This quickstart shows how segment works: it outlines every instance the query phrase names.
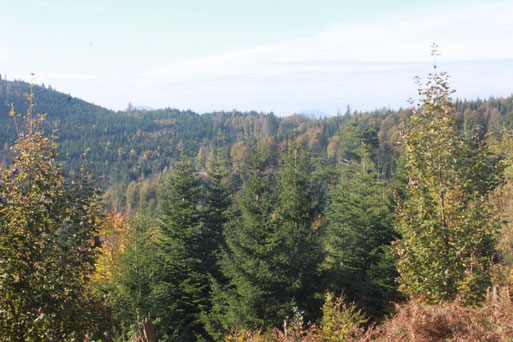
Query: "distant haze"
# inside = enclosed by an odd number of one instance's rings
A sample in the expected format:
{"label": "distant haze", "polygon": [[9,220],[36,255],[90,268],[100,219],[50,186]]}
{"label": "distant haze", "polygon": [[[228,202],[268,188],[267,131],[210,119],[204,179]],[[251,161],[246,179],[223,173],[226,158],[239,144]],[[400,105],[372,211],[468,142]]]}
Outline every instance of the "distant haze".
{"label": "distant haze", "polygon": [[149,111],[154,110],[154,108],[149,106],[136,106],[138,105],[134,106],[135,111],[136,110]]}
{"label": "distant haze", "polygon": [[347,105],[358,111],[384,107],[406,107],[407,99],[416,95],[413,75],[425,76],[431,69],[430,45],[434,42],[440,45],[439,67],[451,75],[451,86],[457,90],[456,97],[469,98],[512,95],[513,91],[513,1],[465,0],[442,1],[368,0],[272,1],[208,0],[188,1],[104,1],[0,0],[0,33],[0,73],[10,79],[30,80],[30,72],[36,73],[36,81],[108,108],[125,110],[129,102],[143,108],[171,107],[202,112],[240,110],[252,110],[288,115],[312,109],[330,115],[345,111]]}
{"label": "distant haze", "polygon": [[313,109],[308,109],[310,110],[305,110],[300,113],[303,114],[313,118],[320,119],[332,116],[332,114],[328,114],[319,110]]}

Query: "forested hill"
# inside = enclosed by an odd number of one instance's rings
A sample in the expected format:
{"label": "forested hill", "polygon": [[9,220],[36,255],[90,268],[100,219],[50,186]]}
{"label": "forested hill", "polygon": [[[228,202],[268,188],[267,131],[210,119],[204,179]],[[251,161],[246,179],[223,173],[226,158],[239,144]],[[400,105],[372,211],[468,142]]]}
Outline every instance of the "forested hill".
{"label": "forested hill", "polygon": [[[57,128],[60,156],[67,161],[67,166],[73,168],[78,165],[80,154],[87,148],[88,158],[97,172],[105,175],[108,183],[119,181],[128,181],[160,172],[173,160],[177,159],[182,151],[186,154],[195,156],[199,153],[205,155],[214,146],[226,146],[245,139],[255,134],[275,135],[280,121],[273,114],[229,112],[224,112],[200,115],[191,111],[181,111],[173,109],[166,109],[150,111],[132,111],[114,112],[51,89],[50,87],[36,86],[33,89],[36,113],[48,113],[45,130],[49,133]],[[10,103],[14,104],[17,112],[23,113],[26,109],[26,95],[31,91],[28,83],[17,81],[0,81],[0,146],[2,161],[6,161],[8,157],[7,148],[15,142],[16,132],[13,118],[9,117]]]}
{"label": "forested hill", "polygon": [[[254,112],[219,112],[200,115],[191,111],[181,111],[174,109],[167,109],[148,111],[129,111],[115,112],[56,91],[50,87],[33,86],[35,112],[47,114],[45,130],[49,133],[57,129],[60,157],[65,160],[68,168],[78,167],[80,154],[87,148],[92,168],[105,177],[107,184],[118,182],[126,184],[160,173],[183,153],[195,160],[196,167],[202,170],[215,147],[228,147],[233,164],[243,157],[247,142],[257,136],[265,138],[277,145],[295,135],[304,135],[308,150],[316,157],[334,160],[342,153],[349,142],[347,138],[340,135],[340,129],[347,121],[354,121],[360,127],[376,137],[375,146],[380,157],[380,167],[385,176],[391,173],[396,156],[395,147],[399,134],[399,127],[401,120],[412,112],[408,109],[395,111],[385,109],[362,113],[349,113],[320,120],[298,114],[280,119],[274,115]],[[485,132],[513,126],[513,97],[472,101],[457,101],[456,108],[463,128],[472,131],[480,127]],[[15,142],[16,132],[13,118],[9,117],[10,103],[14,103],[17,113],[26,111],[26,96],[30,91],[29,83],[1,80],[0,85],[0,162],[7,162],[9,154],[7,148]]]}

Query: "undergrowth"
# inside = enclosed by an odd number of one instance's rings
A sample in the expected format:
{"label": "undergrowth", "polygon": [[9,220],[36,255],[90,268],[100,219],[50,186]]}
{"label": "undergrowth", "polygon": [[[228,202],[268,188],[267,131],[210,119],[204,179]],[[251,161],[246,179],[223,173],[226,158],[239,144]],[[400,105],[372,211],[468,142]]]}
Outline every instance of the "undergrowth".
{"label": "undergrowth", "polygon": [[285,331],[275,328],[267,332],[261,330],[253,331],[234,332],[225,339],[230,342],[286,342],[293,341],[310,342],[331,341],[368,342],[395,341],[424,342],[439,341],[456,342],[462,341],[513,342],[513,303],[509,287],[504,287],[497,291],[489,291],[486,299],[480,306],[463,306],[460,300],[449,303],[429,305],[413,299],[408,302],[396,305],[396,313],[379,324],[372,324],[365,329],[363,325],[367,322],[353,304],[348,305],[344,304],[342,298],[334,299],[332,295],[327,295],[325,304],[323,308],[323,317],[318,325],[304,327],[301,322],[291,326]]}

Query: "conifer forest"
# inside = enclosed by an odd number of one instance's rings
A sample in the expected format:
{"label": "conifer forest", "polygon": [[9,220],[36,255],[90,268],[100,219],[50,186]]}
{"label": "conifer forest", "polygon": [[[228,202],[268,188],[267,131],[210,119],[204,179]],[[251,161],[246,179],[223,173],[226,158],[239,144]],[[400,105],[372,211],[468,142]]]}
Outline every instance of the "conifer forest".
{"label": "conifer forest", "polygon": [[[513,97],[466,100],[454,98],[448,75],[435,65],[430,74],[417,79],[418,92],[407,108],[352,112],[351,107],[335,116],[316,118],[301,114],[280,117],[270,113],[229,111],[200,114],[171,108],[144,110],[130,106],[124,111],[109,110],[45,86],[0,79],[0,341],[482,341],[512,341],[513,332]],[[141,327],[147,321],[153,336]]]}

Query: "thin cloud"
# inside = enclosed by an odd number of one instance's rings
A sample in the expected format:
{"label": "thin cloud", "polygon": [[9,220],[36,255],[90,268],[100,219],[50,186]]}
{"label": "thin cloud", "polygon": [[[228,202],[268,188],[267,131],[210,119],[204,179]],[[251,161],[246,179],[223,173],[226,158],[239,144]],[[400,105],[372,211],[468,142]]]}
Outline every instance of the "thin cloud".
{"label": "thin cloud", "polygon": [[429,46],[433,41],[439,43],[443,54],[442,59],[447,61],[460,60],[500,59],[513,58],[513,21],[509,18],[513,10],[513,2],[501,2],[492,4],[474,4],[464,8],[457,8],[444,12],[425,15],[415,12],[395,15],[372,22],[350,23],[340,23],[327,28],[319,33],[299,39],[201,58],[151,68],[147,73],[150,77],[196,78],[200,79],[223,76],[272,75],[295,72],[350,72],[388,70],[409,67],[409,63],[430,62]]}
{"label": "thin cloud", "polygon": [[[467,4],[440,12],[424,12],[414,11],[358,21],[344,22],[329,26],[314,34],[275,44],[262,45],[244,49],[221,51],[215,55],[146,67],[142,67],[145,63],[134,64],[133,68],[101,68],[102,64],[84,65],[80,68],[59,66],[60,73],[53,73],[54,69],[35,68],[43,82],[78,97],[112,108],[126,108],[127,103],[160,107],[190,108],[199,112],[237,108],[245,110],[270,111],[284,115],[314,107],[332,115],[349,103],[352,108],[360,110],[390,105],[396,107],[406,105],[406,100],[416,92],[411,76],[428,73],[432,62],[429,49],[431,43],[438,42],[442,55],[439,61],[440,67],[450,72],[458,97],[472,97],[488,95],[505,96],[510,95],[513,72],[513,21],[509,18],[513,10],[513,3],[504,1],[493,3]],[[104,50],[100,38],[86,35],[82,42],[90,57],[104,55],[107,62],[111,52]],[[77,1],[71,5],[76,9],[80,4],[91,5],[89,11],[102,10],[102,1]],[[0,64],[0,72],[7,71],[10,78],[17,75],[9,75],[8,62]],[[166,39],[158,41],[165,52]],[[0,63],[4,49],[0,45]],[[29,74],[22,74],[20,78],[27,79]],[[94,49],[87,43],[93,41]],[[125,56],[140,52],[135,50]],[[45,74],[41,70],[52,71]]]}
{"label": "thin cloud", "polygon": [[46,6],[50,5],[49,1],[41,0],[0,0],[0,3],[8,3],[6,4],[12,3],[16,3],[25,2],[28,6],[32,5],[41,6]]}
{"label": "thin cloud", "polygon": [[81,3],[80,6],[81,7],[88,10],[98,12],[103,12],[105,9],[104,5],[102,3],[96,2],[84,2],[86,3]]}

